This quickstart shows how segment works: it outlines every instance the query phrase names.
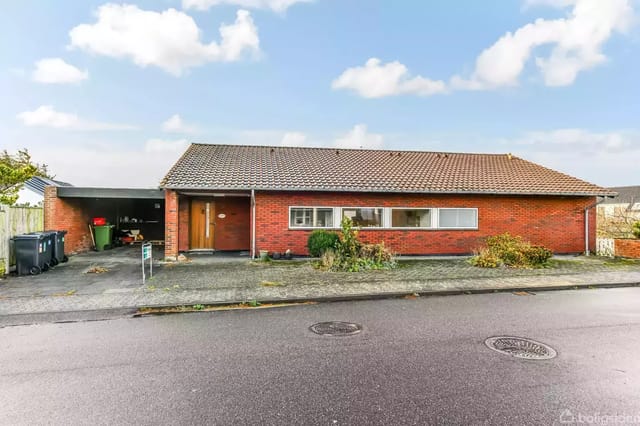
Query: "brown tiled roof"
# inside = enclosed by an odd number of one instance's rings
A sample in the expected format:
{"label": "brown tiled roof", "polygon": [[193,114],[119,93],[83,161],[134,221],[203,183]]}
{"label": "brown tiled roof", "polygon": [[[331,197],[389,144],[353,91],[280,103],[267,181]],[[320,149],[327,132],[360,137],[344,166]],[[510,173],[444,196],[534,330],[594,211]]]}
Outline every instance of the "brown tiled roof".
{"label": "brown tiled roof", "polygon": [[615,195],[612,191],[507,154],[477,154],[349,149],[192,144],[166,175],[160,187],[187,190],[250,190],[389,192],[424,193],[551,194],[556,195]]}

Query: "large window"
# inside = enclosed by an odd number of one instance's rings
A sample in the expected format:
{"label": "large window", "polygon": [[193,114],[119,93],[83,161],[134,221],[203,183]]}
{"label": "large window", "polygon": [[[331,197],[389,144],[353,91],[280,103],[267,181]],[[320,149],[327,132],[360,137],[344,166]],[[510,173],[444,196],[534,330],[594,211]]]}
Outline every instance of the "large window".
{"label": "large window", "polygon": [[478,208],[438,208],[392,207],[383,208],[379,207],[308,207],[289,207],[289,228],[339,228],[342,218],[347,217],[351,219],[355,227],[364,228],[407,229],[478,229]]}
{"label": "large window", "polygon": [[478,224],[477,209],[473,208],[441,208],[439,211],[439,215],[438,228],[477,228]]}
{"label": "large window", "polygon": [[403,209],[393,208],[391,211],[391,227],[396,228],[432,228],[431,217],[432,219],[431,209]]}
{"label": "large window", "polygon": [[290,227],[313,228],[329,228],[333,227],[333,208],[298,207],[290,207]]}
{"label": "large window", "polygon": [[353,221],[353,225],[357,227],[383,227],[383,208],[342,208],[342,217],[348,217]]}

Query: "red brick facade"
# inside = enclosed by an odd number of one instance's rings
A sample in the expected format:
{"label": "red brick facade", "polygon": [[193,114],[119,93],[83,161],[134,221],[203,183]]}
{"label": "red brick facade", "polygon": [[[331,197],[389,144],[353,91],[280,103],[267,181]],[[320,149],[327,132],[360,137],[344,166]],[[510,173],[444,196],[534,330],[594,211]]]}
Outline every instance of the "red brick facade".
{"label": "red brick facade", "polygon": [[65,238],[65,251],[70,254],[90,250],[93,245],[90,232],[88,225],[90,221],[89,214],[80,199],[66,198],[57,198],[57,187],[50,186],[45,188],[44,205],[44,224],[45,230],[65,230],[68,232]]}
{"label": "red brick facade", "polygon": [[[479,245],[484,237],[507,232],[521,236],[536,244],[542,244],[557,253],[577,253],[585,251],[585,207],[595,204],[595,197],[497,196],[465,195],[380,194],[360,193],[306,193],[284,192],[256,192],[256,249],[283,252],[289,248],[294,254],[307,254],[306,243],[310,230],[289,229],[288,206],[311,206],[394,207],[427,207],[478,208],[478,230],[414,230],[362,229],[359,234],[361,240],[372,243],[384,241],[386,245],[399,254],[469,254]],[[591,251],[595,249],[595,212],[592,207],[589,212],[589,238]]]}
{"label": "red brick facade", "polygon": [[[295,254],[302,255],[307,254],[306,244],[310,230],[289,229],[289,206],[343,207],[393,207],[478,208],[478,230],[411,230],[361,229],[359,236],[365,242],[383,242],[398,254],[470,254],[488,236],[507,232],[522,236],[533,243],[543,245],[558,253],[577,253],[585,251],[585,208],[595,203],[595,197],[574,197],[451,195],[399,194],[298,192],[256,192],[256,250],[263,250],[283,252],[289,249]],[[188,250],[188,198],[180,196],[180,211],[169,208],[176,193],[168,190],[166,206],[166,257],[175,257],[181,251]],[[589,239],[590,251],[595,249],[595,211],[592,207],[589,211]],[[178,245],[172,243],[179,240]]]}
{"label": "red brick facade", "polygon": [[615,255],[619,257],[632,258],[640,259],[640,239],[615,239],[614,242],[615,246],[614,251]]}
{"label": "red brick facade", "polygon": [[178,228],[179,230],[178,197],[177,192],[170,190],[165,190],[165,257],[175,260],[178,254],[179,246],[179,235]]}

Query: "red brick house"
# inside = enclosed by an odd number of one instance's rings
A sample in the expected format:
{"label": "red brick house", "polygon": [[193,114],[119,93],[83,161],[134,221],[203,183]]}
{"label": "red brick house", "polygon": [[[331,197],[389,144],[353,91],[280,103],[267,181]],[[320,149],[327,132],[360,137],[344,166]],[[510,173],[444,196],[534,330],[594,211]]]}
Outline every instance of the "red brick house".
{"label": "red brick house", "polygon": [[598,198],[616,195],[612,191],[507,154],[472,154],[376,150],[192,144],[166,175],[160,186],[165,190],[165,255],[174,259],[179,252],[194,250],[248,250],[254,255],[260,250],[305,254],[308,235],[313,229],[338,229],[342,216],[349,216],[360,229],[361,240],[369,242],[383,242],[399,254],[434,255],[471,253],[485,237],[505,232],[522,236],[537,244],[543,244],[557,253],[577,253],[595,249],[595,208]]}

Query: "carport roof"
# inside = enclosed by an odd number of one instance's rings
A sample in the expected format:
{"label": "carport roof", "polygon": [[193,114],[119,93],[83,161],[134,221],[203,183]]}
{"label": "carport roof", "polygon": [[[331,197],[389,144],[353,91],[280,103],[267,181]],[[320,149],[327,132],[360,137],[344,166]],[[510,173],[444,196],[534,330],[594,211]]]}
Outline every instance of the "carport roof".
{"label": "carport roof", "polygon": [[57,187],[57,196],[61,198],[92,198],[147,199],[164,199],[164,191],[160,189],[123,188],[105,188],[83,187]]}

